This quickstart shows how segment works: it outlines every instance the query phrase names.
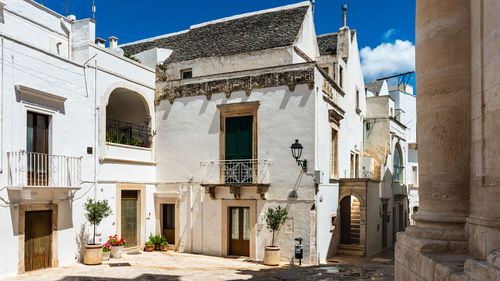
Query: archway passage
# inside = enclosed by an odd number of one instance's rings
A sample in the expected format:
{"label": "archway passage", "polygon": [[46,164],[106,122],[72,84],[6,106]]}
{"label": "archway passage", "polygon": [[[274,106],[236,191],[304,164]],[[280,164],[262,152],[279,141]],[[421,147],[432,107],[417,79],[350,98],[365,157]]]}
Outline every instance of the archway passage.
{"label": "archway passage", "polygon": [[151,147],[151,137],[150,111],[147,102],[140,94],[125,88],[117,88],[110,95],[106,109],[106,141],[109,143],[115,143],[134,146],[147,147]]}
{"label": "archway passage", "polygon": [[347,196],[342,199],[340,203],[341,223],[341,244],[352,244],[356,245],[360,243],[360,231],[361,227],[360,220],[361,222],[360,211],[360,201],[354,196]]}

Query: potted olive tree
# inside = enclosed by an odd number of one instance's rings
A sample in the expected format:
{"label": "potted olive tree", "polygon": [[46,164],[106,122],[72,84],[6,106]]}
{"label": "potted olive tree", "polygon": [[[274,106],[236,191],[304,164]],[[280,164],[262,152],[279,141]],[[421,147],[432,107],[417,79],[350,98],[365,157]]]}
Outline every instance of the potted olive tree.
{"label": "potted olive tree", "polygon": [[267,228],[272,231],[272,242],[270,246],[265,246],[264,257],[264,265],[279,265],[280,259],[280,248],[277,246],[275,246],[275,238],[277,233],[288,218],[288,211],[280,206],[273,208],[268,208],[268,209],[265,215],[266,219]]}
{"label": "potted olive tree", "polygon": [[95,243],[96,230],[96,226],[98,226],[103,219],[111,214],[111,209],[109,205],[107,200],[94,200],[89,198],[84,206],[86,212],[85,216],[89,223],[93,225],[93,237],[92,244],[85,245],[84,260],[84,264],[91,265],[100,264],[102,263],[103,253],[102,245]]}

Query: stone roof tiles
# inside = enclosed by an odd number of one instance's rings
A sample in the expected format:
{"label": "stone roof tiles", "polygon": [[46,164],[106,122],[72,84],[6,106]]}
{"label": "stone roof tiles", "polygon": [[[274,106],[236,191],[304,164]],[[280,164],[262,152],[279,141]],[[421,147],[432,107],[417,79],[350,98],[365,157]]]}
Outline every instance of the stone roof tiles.
{"label": "stone roof tiles", "polygon": [[188,31],[142,41],[121,45],[126,55],[133,55],[155,47],[173,50],[173,52],[165,62],[170,63],[191,60],[199,58],[230,55],[293,45],[300,30],[309,6],[304,4],[293,5],[288,8],[273,9],[260,13],[256,13],[224,19],[194,26]]}
{"label": "stone roof tiles", "polygon": [[384,80],[379,80],[378,81],[370,82],[365,83],[365,88],[369,91],[378,96],[382,88]]}

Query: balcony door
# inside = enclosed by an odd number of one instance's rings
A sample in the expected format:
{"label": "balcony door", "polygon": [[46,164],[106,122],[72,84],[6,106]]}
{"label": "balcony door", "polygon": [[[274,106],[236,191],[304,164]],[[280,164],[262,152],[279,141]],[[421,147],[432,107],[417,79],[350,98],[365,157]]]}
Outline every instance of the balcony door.
{"label": "balcony door", "polygon": [[253,183],[253,164],[251,160],[253,153],[253,116],[239,116],[237,117],[227,117],[225,121],[225,157],[226,163],[224,167],[225,173],[225,183]]}
{"label": "balcony door", "polygon": [[230,231],[229,234],[229,255],[245,256],[249,256],[250,234],[250,208],[246,207],[230,207],[229,210],[230,215],[229,218]]}
{"label": "balcony door", "polygon": [[28,185],[37,185],[44,186],[48,185],[48,147],[49,125],[49,120],[48,116],[31,112],[27,112],[27,139],[26,143],[27,157],[27,171]]}

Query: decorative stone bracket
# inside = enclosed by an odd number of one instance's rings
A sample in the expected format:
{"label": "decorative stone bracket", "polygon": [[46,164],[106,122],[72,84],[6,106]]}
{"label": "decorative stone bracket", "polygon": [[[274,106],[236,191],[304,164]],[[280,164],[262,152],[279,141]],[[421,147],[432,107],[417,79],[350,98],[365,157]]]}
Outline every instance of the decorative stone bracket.
{"label": "decorative stone bracket", "polygon": [[289,91],[294,91],[296,85],[307,84],[311,90],[314,88],[314,66],[306,69],[300,70],[287,71],[258,74],[235,78],[231,78],[179,85],[168,85],[156,92],[155,101],[157,105],[162,100],[168,100],[172,104],[176,98],[188,97],[205,95],[209,101],[213,94],[224,93],[228,99],[233,92],[244,91],[249,96],[252,90],[256,89],[283,86],[288,86]]}
{"label": "decorative stone bracket", "polygon": [[[241,199],[241,189],[247,186],[245,185],[232,185],[220,184],[218,185],[205,185],[205,194],[208,194],[212,200],[216,200],[215,191],[216,187],[229,187],[229,190],[232,195],[233,193],[234,199],[239,200]],[[266,200],[266,194],[269,188],[269,184],[258,184],[256,185],[251,185],[248,187],[252,186],[256,186],[257,188],[257,192],[259,195],[261,200]]]}

